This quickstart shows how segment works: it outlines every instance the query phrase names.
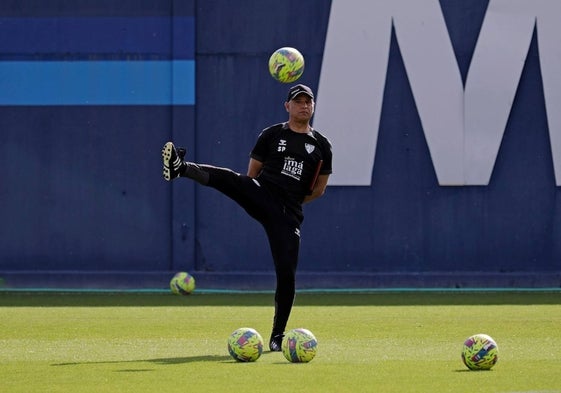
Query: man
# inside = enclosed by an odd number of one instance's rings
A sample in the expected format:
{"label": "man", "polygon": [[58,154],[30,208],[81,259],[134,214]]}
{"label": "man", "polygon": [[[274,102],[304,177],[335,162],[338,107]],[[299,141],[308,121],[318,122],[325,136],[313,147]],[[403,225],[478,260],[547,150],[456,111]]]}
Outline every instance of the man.
{"label": "man", "polygon": [[162,151],[164,179],[170,181],[178,177],[190,178],[203,185],[213,187],[235,201],[255,219],[263,225],[267,235],[275,267],[276,277],[275,310],[272,330],[269,346],[271,351],[280,351],[282,339],[292,307],[295,295],[295,278],[300,242],[300,229],[303,219],[302,205],[323,195],[327,186],[328,178],[332,171],[332,155],[330,141],[311,127],[310,122],[314,112],[314,94],[309,87],[299,84],[290,88],[284,105],[288,115],[288,121],[271,126],[262,131],[250,155],[248,170],[245,176],[227,169],[184,161],[185,149],[181,148],[176,149],[172,142],[165,143]]}

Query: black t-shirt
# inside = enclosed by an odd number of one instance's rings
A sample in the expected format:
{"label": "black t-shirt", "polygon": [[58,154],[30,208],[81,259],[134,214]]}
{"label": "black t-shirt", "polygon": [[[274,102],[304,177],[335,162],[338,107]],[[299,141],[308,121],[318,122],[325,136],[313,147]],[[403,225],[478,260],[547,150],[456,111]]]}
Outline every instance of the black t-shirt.
{"label": "black t-shirt", "polygon": [[263,163],[262,171],[258,178],[272,185],[283,194],[279,196],[301,204],[305,197],[311,193],[312,184],[320,161],[322,161],[318,174],[332,174],[332,156],[331,145],[328,139],[315,130],[308,133],[299,133],[291,130],[286,123],[280,123],[264,129],[259,136],[255,146],[251,152],[250,157]]}

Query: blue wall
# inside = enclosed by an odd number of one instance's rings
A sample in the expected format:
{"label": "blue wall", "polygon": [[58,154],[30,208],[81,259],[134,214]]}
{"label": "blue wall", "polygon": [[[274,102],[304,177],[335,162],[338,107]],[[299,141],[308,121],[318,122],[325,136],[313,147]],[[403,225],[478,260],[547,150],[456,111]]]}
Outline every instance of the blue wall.
{"label": "blue wall", "polygon": [[[0,63],[61,61],[136,62],[173,65],[175,61],[195,60],[193,77],[166,71],[145,76],[162,97],[158,102],[137,102],[138,95],[124,94],[118,102],[92,103],[75,91],[70,102],[56,103],[57,91],[43,91],[43,102],[32,101],[38,93],[22,94],[27,103],[11,101],[5,94],[0,110],[0,154],[1,202],[0,271],[10,286],[55,286],[50,277],[77,278],[81,286],[165,286],[170,273],[184,268],[196,274],[200,287],[271,287],[272,264],[263,230],[232,202],[211,189],[200,187],[184,179],[168,185],[161,177],[160,145],[170,139],[188,147],[188,158],[246,172],[249,151],[261,129],[286,118],[283,103],[287,88],[269,77],[266,64],[271,51],[282,46],[297,46],[306,56],[306,71],[301,81],[317,89],[330,8],[327,0],[249,1],[97,1],[94,8],[89,1],[25,1],[0,5],[0,31],[28,31],[29,38],[16,37],[0,44]],[[439,187],[396,41],[393,35],[372,187],[329,187],[326,196],[305,207],[299,286],[559,286],[561,267],[561,197],[555,185],[540,75],[537,43],[534,36],[493,175],[488,187]],[[464,81],[487,6],[487,0],[440,1]],[[33,38],[44,34],[45,25],[59,19],[78,35],[100,33],[100,37],[37,45]],[[139,82],[121,72],[109,79],[125,89]],[[173,87],[179,85],[195,92],[183,101],[174,101]],[[71,21],[86,17],[90,24],[79,26]],[[130,27],[121,31],[115,27],[115,19]],[[142,96],[151,97],[149,89]]]}
{"label": "blue wall", "polygon": [[40,276],[62,271],[174,271],[179,259],[172,259],[171,220],[172,189],[161,178],[160,146],[176,132],[194,129],[195,55],[194,2],[146,1],[123,2],[101,1],[94,8],[89,1],[24,1],[0,4],[0,29],[4,38],[0,44],[1,82],[0,103],[0,125],[2,140],[0,147],[0,176],[2,180],[2,235],[0,239],[0,270],[26,272],[47,271]]}

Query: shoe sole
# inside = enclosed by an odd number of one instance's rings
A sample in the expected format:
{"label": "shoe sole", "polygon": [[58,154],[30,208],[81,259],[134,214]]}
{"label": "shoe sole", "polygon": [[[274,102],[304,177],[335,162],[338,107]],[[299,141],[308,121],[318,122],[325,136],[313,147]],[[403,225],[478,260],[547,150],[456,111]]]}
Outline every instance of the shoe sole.
{"label": "shoe sole", "polygon": [[164,146],[162,150],[163,170],[163,176],[165,180],[170,181],[171,179],[171,173],[170,166],[171,168],[170,162],[172,154],[173,146],[172,142],[167,142]]}

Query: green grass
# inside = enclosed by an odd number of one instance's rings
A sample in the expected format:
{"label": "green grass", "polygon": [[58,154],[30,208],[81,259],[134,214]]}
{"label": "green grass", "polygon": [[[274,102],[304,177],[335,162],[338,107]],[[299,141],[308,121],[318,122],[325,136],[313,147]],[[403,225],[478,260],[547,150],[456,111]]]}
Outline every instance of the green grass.
{"label": "green grass", "polygon": [[[291,364],[279,353],[265,352],[256,363],[237,363],[229,357],[226,347],[227,336],[236,328],[246,326],[256,328],[267,340],[272,318],[272,294],[200,294],[184,297],[161,294],[0,293],[0,391],[4,393],[37,392],[289,392],[561,392],[561,292],[415,293],[325,294],[299,294],[288,327],[305,327],[315,333],[319,343],[317,357],[309,364]],[[490,371],[475,372],[467,370],[459,358],[463,340],[474,333],[488,333],[498,342],[500,357],[498,364]]]}

